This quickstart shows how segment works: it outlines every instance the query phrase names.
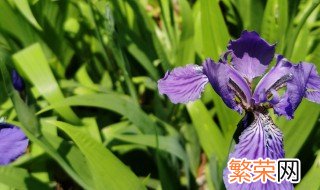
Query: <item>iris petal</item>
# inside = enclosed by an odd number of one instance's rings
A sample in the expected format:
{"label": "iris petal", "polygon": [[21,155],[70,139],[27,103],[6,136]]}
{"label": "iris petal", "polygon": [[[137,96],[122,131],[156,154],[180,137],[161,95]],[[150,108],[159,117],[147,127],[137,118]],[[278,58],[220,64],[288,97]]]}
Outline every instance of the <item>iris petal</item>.
{"label": "iris petal", "polygon": [[280,130],[277,126],[275,126],[270,117],[264,113],[256,112],[254,114],[254,121],[247,126],[242,133],[239,138],[239,143],[235,147],[234,152],[230,154],[230,157],[235,158],[243,158],[252,159],[265,158],[276,159],[284,157],[283,145],[282,140],[282,134]]}
{"label": "iris petal", "polygon": [[320,103],[320,78],[318,74],[314,65],[306,62],[303,62],[293,66],[292,65],[291,72],[293,76],[293,79],[287,82],[287,89],[284,95],[281,99],[279,103],[274,105],[274,110],[276,114],[281,115],[285,115],[288,119],[292,119],[294,115],[294,112],[297,108],[301,102],[303,97],[305,97],[309,100],[315,102]]}
{"label": "iris petal", "polygon": [[9,124],[1,123],[0,126],[0,165],[4,165],[8,164],[16,159],[20,156],[25,152],[28,145],[28,140],[22,131],[18,128]]}
{"label": "iris petal", "polygon": [[[283,141],[282,134],[278,127],[274,125],[270,117],[265,113],[255,112],[253,117],[255,117],[253,122],[242,122],[243,124],[246,123],[250,126],[245,126],[243,131],[239,138],[239,143],[235,145],[234,151],[229,155],[229,159],[233,158],[237,159],[241,159],[245,158],[248,160],[255,160],[260,158],[264,159],[268,158],[273,160],[281,158],[284,158]],[[265,189],[284,190],[289,190],[293,189],[293,185],[287,181],[283,181],[279,184],[275,182],[269,181],[264,184],[260,181],[249,183],[244,182],[240,184],[236,182],[234,183],[229,183],[228,178],[230,172],[228,168],[224,168],[223,177],[225,185],[228,190],[246,190],[250,189],[255,190]]]}
{"label": "iris petal", "polygon": [[202,71],[202,67],[195,65],[190,65],[183,67],[179,67],[170,72],[167,72],[164,77],[158,81],[158,87],[160,94],[166,94],[173,103],[185,103],[196,100],[196,99],[200,98],[202,92],[205,86],[209,79],[204,75]]}
{"label": "iris petal", "polygon": [[254,92],[252,97],[256,104],[261,103],[263,103],[267,101],[267,95],[270,93],[282,84],[283,84],[289,80],[293,79],[292,78],[291,70],[292,64],[282,57],[283,56],[278,56],[276,65],[263,77],[257,85]]}
{"label": "iris petal", "polygon": [[305,96],[307,99],[313,102],[320,103],[320,77],[318,74],[314,65],[309,63],[304,63],[302,64],[306,64],[312,67],[308,78],[307,86],[307,90]]}
{"label": "iris petal", "polygon": [[268,181],[264,184],[259,181],[256,182],[248,183],[237,184],[239,183],[226,184],[226,189],[229,190],[292,190],[294,189],[292,184],[290,182],[284,181],[279,184],[275,182]]}
{"label": "iris petal", "polygon": [[[232,67],[227,64],[220,62],[216,64],[211,59],[207,59],[203,65],[204,69],[204,74],[208,76],[209,81],[213,88],[216,92],[222,99],[228,107],[237,111],[241,113],[242,108],[235,100],[235,96],[238,95],[242,102],[249,105],[251,97],[250,90],[246,82]],[[230,88],[233,87],[234,89]]]}
{"label": "iris petal", "polygon": [[235,91],[239,94],[239,96],[241,99],[246,108],[249,108],[251,105],[251,101],[252,97],[250,88],[245,80],[236,70],[231,67],[230,68],[230,79],[229,81],[230,85],[233,89]]}
{"label": "iris petal", "polygon": [[243,76],[251,82],[253,78],[254,78],[263,74],[267,68],[274,56],[275,50],[275,46],[268,44],[265,40],[260,37],[258,33],[254,32],[243,31],[239,39],[231,41],[228,46],[228,49],[232,51],[231,55],[232,57],[232,64],[234,65],[235,69],[239,71]]}

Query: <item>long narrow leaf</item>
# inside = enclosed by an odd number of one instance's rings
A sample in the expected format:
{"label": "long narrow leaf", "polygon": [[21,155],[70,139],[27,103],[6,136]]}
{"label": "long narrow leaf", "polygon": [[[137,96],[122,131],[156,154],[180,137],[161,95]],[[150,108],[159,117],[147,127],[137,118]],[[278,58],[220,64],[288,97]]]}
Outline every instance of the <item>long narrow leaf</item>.
{"label": "long narrow leaf", "polygon": [[41,182],[35,178],[30,175],[27,170],[20,168],[13,167],[7,166],[0,166],[0,183],[6,184],[8,186],[15,189],[24,190],[30,189],[39,190],[43,190],[50,189],[49,186]]}
{"label": "long narrow leaf", "polygon": [[40,113],[47,111],[51,109],[58,108],[64,106],[82,106],[97,107],[110,110],[118,113],[126,117],[136,125],[142,132],[151,134],[154,133],[154,129],[156,128],[155,124],[139,107],[135,105],[131,98],[126,96],[115,93],[111,93],[107,94],[97,94],[77,96],[70,97],[63,100],[59,102],[57,102],[50,106],[44,109],[39,112]]}
{"label": "long narrow leaf", "polygon": [[79,130],[75,127],[66,123],[61,122],[57,121],[47,121],[56,126],[67,134],[74,141],[86,158],[89,164],[94,183],[94,189],[101,190],[107,189],[114,190],[125,190],[129,187],[132,189],[146,189],[132,171],[127,167],[119,160],[107,149],[101,144],[86,134]]}
{"label": "long narrow leaf", "polygon": [[[57,82],[54,77],[44,53],[40,45],[41,44],[35,44],[13,55],[13,59],[16,64],[36,87],[40,93],[49,103],[53,103],[65,99],[61,91]],[[63,117],[67,120],[72,122],[77,123],[79,120],[72,110],[68,107],[64,107],[58,108],[55,110]]]}

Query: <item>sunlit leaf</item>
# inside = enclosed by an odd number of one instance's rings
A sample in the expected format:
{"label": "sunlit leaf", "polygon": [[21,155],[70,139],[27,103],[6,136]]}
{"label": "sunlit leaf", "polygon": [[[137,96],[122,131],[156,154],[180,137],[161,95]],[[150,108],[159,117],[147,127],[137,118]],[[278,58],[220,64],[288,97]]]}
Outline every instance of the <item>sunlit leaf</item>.
{"label": "sunlit leaf", "polygon": [[94,183],[94,187],[92,189],[102,190],[105,189],[113,189],[124,190],[129,187],[133,189],[146,189],[139,180],[129,168],[127,167],[119,160],[107,149],[103,145],[98,143],[92,138],[84,133],[80,131],[75,127],[66,123],[61,122],[57,121],[50,121],[50,123],[55,125],[69,136],[71,137],[76,144],[87,159]]}

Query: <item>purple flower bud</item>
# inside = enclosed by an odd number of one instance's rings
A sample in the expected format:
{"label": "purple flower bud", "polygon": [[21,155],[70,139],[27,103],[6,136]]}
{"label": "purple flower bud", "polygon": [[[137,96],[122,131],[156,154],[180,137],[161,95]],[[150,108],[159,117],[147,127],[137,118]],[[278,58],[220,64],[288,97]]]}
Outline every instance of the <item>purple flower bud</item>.
{"label": "purple flower bud", "polygon": [[23,80],[19,74],[18,74],[16,70],[13,70],[11,74],[12,80],[13,85],[16,90],[20,92],[21,92],[25,89],[25,85]]}

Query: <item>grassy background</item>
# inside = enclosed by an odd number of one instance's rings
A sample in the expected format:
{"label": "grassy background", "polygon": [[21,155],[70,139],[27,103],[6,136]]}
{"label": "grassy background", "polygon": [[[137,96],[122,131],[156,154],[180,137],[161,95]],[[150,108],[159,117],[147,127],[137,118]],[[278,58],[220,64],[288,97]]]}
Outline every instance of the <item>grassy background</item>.
{"label": "grassy background", "polygon": [[[320,19],[319,0],[189,0],[56,0],[1,0],[0,5],[0,67],[1,71],[0,114],[7,117],[8,122],[13,123],[23,129],[31,142],[27,153],[11,165],[0,167],[0,189],[125,189],[195,189],[206,187],[212,190],[224,189],[222,175],[234,131],[241,116],[227,108],[220,99],[208,85],[201,100],[186,105],[174,105],[165,97],[159,95],[156,82],[169,69],[191,63],[200,64],[207,56],[217,60],[226,49],[229,39],[238,38],[243,29],[258,31],[269,43],[277,43],[276,52],[283,55],[293,62],[306,61],[314,63],[320,70]],[[316,155],[320,148],[319,105],[304,101],[295,113],[295,119],[291,121],[274,117],[275,122],[284,132],[286,156],[299,158],[302,163],[302,181],[295,189],[302,190],[316,190],[320,188],[320,154]],[[15,68],[23,77],[27,84],[26,94],[22,97],[13,89],[9,73]]]}

